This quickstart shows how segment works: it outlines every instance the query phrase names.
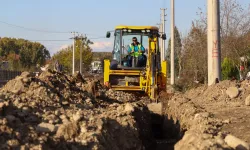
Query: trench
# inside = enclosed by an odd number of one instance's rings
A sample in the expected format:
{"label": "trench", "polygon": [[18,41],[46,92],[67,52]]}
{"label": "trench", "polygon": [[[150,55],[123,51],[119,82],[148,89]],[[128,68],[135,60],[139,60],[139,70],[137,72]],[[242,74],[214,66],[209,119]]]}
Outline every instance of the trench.
{"label": "trench", "polygon": [[182,131],[179,121],[175,121],[170,117],[167,115],[161,115],[153,113],[151,113],[151,127],[153,135],[153,139],[154,138],[156,142],[155,149],[158,150],[174,150],[174,145],[180,140],[181,140],[185,132],[183,129]]}

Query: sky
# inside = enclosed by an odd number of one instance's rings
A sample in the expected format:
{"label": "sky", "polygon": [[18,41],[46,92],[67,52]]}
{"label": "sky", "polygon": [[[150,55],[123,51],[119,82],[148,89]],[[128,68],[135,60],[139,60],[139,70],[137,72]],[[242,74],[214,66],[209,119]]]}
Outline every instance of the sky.
{"label": "sky", "polygon": [[[0,37],[7,37],[22,38],[39,42],[45,45],[52,55],[61,49],[73,43],[70,39],[72,36],[71,32],[76,31],[81,34],[85,34],[95,43],[91,46],[94,51],[112,51],[113,42],[113,38],[108,39],[104,38],[107,31],[114,30],[114,26],[122,24],[127,25],[151,25],[156,26],[160,21],[160,8],[167,8],[166,13],[166,32],[168,39],[170,35],[170,0],[7,0],[0,0]],[[179,30],[182,34],[186,34],[190,28],[192,20],[199,18],[196,14],[199,7],[206,11],[206,0],[175,0],[175,11],[176,15],[175,22]],[[249,0],[238,0],[243,5],[249,4]]]}

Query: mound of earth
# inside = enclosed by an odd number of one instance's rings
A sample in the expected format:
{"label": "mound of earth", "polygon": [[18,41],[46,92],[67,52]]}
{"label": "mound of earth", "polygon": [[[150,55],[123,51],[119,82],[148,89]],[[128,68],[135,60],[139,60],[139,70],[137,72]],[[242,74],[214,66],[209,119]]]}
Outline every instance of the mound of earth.
{"label": "mound of earth", "polygon": [[154,144],[151,131],[150,122],[150,113],[147,107],[140,101],[135,102],[133,95],[116,92],[102,88],[97,80],[85,79],[80,75],[76,73],[73,77],[57,72],[50,71],[43,72],[40,76],[35,77],[26,72],[7,83],[0,91],[0,149],[74,149],[72,150],[82,149],[147,149]]}
{"label": "mound of earth", "polygon": [[250,84],[248,80],[240,83],[231,81],[224,81],[208,87],[204,86],[193,89],[183,94],[181,93],[176,94],[169,100],[165,100],[165,104],[166,124],[175,124],[175,128],[169,127],[171,129],[165,129],[178,133],[185,133],[182,139],[175,145],[175,149],[250,149],[249,142],[250,144],[250,120],[248,116],[250,112]]}

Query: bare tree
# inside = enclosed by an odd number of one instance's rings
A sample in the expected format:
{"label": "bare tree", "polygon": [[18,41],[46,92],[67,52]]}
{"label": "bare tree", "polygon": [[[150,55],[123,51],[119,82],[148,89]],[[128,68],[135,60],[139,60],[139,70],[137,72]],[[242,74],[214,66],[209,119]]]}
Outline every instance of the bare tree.
{"label": "bare tree", "polygon": [[[247,63],[242,64],[241,58],[243,58],[247,61],[244,62],[249,62],[250,58],[250,44],[249,40],[250,34],[250,7],[244,7],[239,4],[239,0],[223,0],[221,4],[221,43],[222,61],[224,58],[228,58],[233,61],[233,66],[239,69],[241,64],[247,67]],[[207,36],[206,38],[207,32],[207,14],[203,12],[200,8],[198,14],[200,19],[195,20],[188,35],[184,39],[183,45],[184,49],[184,56],[182,60],[184,68],[183,69],[184,72],[188,72],[192,75],[199,79],[197,80],[202,80],[202,77],[206,82],[207,74]]]}

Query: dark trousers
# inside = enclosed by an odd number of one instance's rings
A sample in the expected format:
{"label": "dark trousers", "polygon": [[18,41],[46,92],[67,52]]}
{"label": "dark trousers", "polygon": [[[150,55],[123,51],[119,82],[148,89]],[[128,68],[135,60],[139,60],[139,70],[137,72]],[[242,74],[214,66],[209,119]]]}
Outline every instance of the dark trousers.
{"label": "dark trousers", "polygon": [[[137,66],[134,67],[145,67],[146,65],[146,63],[147,59],[145,55],[141,55],[137,57],[139,58],[138,59]],[[131,67],[132,67],[133,56],[130,56],[129,54],[127,61],[128,59],[128,66]]]}

